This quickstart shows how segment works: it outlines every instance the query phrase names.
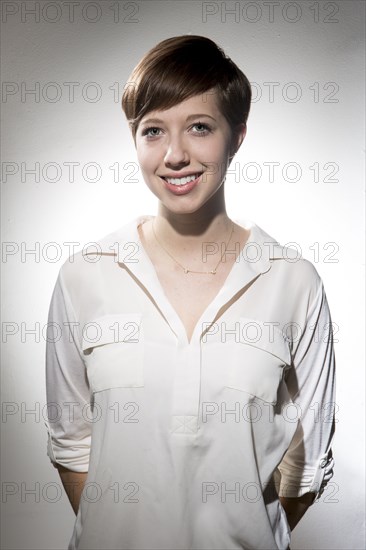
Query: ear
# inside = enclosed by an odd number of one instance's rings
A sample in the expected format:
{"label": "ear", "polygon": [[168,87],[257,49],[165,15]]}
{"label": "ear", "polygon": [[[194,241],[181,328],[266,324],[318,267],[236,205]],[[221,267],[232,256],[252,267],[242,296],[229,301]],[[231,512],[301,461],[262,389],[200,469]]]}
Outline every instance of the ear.
{"label": "ear", "polygon": [[239,149],[246,135],[247,129],[246,124],[242,123],[240,123],[234,130],[232,140],[230,152],[230,159],[234,158],[233,157]]}

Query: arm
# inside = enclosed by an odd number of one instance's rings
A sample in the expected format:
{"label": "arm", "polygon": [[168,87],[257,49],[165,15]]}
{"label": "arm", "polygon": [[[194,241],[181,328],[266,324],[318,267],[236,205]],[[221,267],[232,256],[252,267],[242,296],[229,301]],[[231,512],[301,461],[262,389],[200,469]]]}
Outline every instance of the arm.
{"label": "arm", "polygon": [[333,475],[334,464],[331,447],[335,428],[334,408],[335,402],[335,361],[331,320],[330,314],[323,285],[320,277],[316,274],[316,286],[309,301],[309,305],[305,322],[300,339],[293,355],[293,365],[286,380],[286,384],[293,403],[297,405],[299,417],[297,428],[289,447],[278,467],[281,477],[279,495],[281,503],[286,513],[290,529],[294,528],[306,511],[322,493],[326,485]]}
{"label": "arm", "polygon": [[68,293],[60,275],[56,283],[49,310],[48,325],[53,331],[48,331],[46,350],[46,374],[47,412],[48,418],[45,422],[48,434],[48,444],[47,453],[53,465],[57,468],[67,495],[76,514],[84,485],[89,467],[89,460],[91,436],[91,424],[83,413],[84,406],[90,403],[90,392],[85,367],[79,342],[77,329],[78,325]]}
{"label": "arm", "polygon": [[292,531],[303,516],[309,507],[314,502],[316,494],[308,492],[301,497],[296,498],[282,497],[280,495],[280,501],[286,513],[288,523],[291,530]]}
{"label": "arm", "polygon": [[64,488],[66,492],[73,509],[77,516],[82,491],[84,487],[86,479],[88,474],[84,472],[74,472],[67,469],[57,464],[57,468]]}

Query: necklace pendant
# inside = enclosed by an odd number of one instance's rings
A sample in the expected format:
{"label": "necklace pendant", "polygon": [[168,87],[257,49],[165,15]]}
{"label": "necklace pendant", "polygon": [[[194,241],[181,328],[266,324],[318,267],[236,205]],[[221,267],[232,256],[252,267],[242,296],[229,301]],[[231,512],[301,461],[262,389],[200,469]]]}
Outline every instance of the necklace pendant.
{"label": "necklace pendant", "polygon": [[184,268],[184,271],[186,274],[190,271],[188,269]]}
{"label": "necklace pendant", "polygon": [[212,274],[216,274],[216,270],[215,269],[211,271]]}

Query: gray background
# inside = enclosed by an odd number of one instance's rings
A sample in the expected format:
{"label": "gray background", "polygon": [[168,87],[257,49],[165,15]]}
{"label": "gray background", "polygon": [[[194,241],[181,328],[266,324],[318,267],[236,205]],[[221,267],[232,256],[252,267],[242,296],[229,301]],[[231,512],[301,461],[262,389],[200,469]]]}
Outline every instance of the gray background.
{"label": "gray background", "polygon": [[[73,18],[66,2],[2,2],[2,135],[3,139],[2,180],[3,296],[2,417],[2,549],[66,548],[75,517],[64,493],[58,494],[59,479],[46,454],[46,435],[43,419],[45,401],[44,356],[48,306],[59,268],[69,255],[68,242],[76,242],[75,251],[141,214],[156,214],[156,199],[146,188],[138,170],[135,150],[119,104],[128,75],[144,53],[162,39],[181,34],[200,34],[213,38],[244,71],[253,85],[254,97],[247,137],[233,162],[226,184],[227,214],[236,219],[251,219],[281,243],[296,243],[304,256],[314,263],[324,282],[336,330],[337,384],[337,433],[334,449],[336,462],[335,475],[321,501],[313,505],[293,533],[292,549],[360,549],[365,547],[363,532],[364,504],[364,373],[363,339],[364,215],[363,197],[364,127],[364,1],[313,2],[245,2],[152,1],[108,2],[75,2]],[[114,181],[111,167],[120,165],[119,181]],[[74,179],[69,174],[70,163],[75,163]],[[276,163],[272,179],[268,163]]]}

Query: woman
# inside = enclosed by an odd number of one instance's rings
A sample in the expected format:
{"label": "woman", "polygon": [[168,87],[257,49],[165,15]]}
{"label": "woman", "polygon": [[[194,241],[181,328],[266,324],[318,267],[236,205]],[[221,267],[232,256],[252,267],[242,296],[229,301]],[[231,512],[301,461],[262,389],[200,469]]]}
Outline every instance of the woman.
{"label": "woman", "polygon": [[47,424],[49,435],[48,454],[59,472],[77,517],[69,549],[289,549],[290,532],[333,475],[332,441],[335,364],[330,315],[322,282],[313,264],[280,245],[254,222],[230,220],[225,208],[224,185],[226,171],[245,136],[251,97],[249,80],[212,40],[199,36],[185,35],[166,39],[146,54],[132,73],[121,104],[129,122],[144,180],[158,200],[157,216],[141,215],[99,242],[92,254],[80,254],[62,266],[52,299],[49,320],[51,326],[68,327],[47,344],[47,399],[56,411]]}

